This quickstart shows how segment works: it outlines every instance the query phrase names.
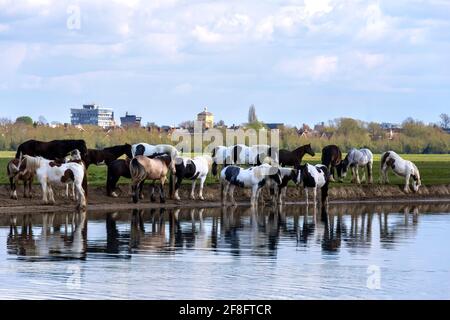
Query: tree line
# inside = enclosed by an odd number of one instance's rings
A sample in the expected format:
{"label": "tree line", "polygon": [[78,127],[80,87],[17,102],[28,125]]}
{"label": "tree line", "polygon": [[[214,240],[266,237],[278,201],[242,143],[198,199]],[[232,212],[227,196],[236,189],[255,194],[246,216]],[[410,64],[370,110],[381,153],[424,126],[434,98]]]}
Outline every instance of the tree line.
{"label": "tree line", "polygon": [[[301,145],[311,143],[316,152],[320,152],[325,145],[336,144],[344,151],[348,151],[352,147],[367,147],[377,154],[390,149],[400,153],[450,153],[450,135],[441,126],[434,124],[428,124],[409,118],[404,121],[399,129],[391,131],[374,122],[369,123],[349,118],[338,118],[321,127],[320,130],[302,131],[297,128],[286,126],[280,128],[280,147],[288,149],[294,149]],[[171,133],[149,128],[116,128],[107,130],[94,126],[85,126],[81,128],[70,126],[51,127],[47,125],[40,125],[27,121],[0,121],[0,150],[15,150],[22,142],[32,139],[47,141],[57,139],[84,139],[87,143],[88,147],[100,149],[114,145],[129,143],[147,142],[151,144],[172,144]],[[248,128],[255,129],[255,124],[249,124]],[[258,122],[258,128],[265,126],[262,122]]]}

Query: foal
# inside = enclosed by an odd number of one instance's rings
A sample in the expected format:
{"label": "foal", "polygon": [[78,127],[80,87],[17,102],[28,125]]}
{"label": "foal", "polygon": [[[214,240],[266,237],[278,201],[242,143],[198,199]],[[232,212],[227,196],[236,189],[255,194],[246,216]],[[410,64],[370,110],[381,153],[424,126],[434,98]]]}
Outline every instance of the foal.
{"label": "foal", "polygon": [[416,165],[412,162],[401,158],[398,154],[393,151],[388,151],[382,155],[381,164],[381,175],[383,183],[389,183],[387,171],[390,167],[395,174],[401,177],[405,177],[405,183],[404,192],[409,194],[410,190],[410,178],[414,178],[412,184],[414,192],[418,191],[421,184],[421,180],[420,173]]}
{"label": "foal", "polygon": [[130,161],[130,171],[132,182],[132,197],[134,203],[138,203],[140,195],[142,192],[143,186],[146,180],[152,180],[153,184],[151,186],[151,202],[155,201],[154,195],[155,181],[159,180],[161,184],[160,189],[160,202],[165,203],[164,185],[167,179],[173,161],[172,160],[171,156],[165,155],[159,156],[152,159],[142,155],[139,155]]}
{"label": "foal", "polygon": [[14,159],[10,161],[7,166],[7,174],[10,181],[10,198],[16,200],[18,199],[16,186],[18,181],[21,180],[24,182],[24,198],[32,198],[32,185],[34,178],[34,173],[28,172],[24,174],[23,172],[26,166],[26,159],[25,161],[21,155],[19,159]]}

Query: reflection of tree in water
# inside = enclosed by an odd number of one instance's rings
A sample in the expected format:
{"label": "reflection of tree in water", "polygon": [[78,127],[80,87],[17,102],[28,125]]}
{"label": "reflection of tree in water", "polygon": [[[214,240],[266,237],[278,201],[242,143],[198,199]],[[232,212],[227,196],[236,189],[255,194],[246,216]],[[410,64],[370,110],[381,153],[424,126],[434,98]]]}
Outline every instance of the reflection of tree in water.
{"label": "reflection of tree in water", "polygon": [[[87,223],[86,212],[75,213],[63,215],[45,214],[35,217],[34,222],[31,215],[24,215],[20,217],[14,216],[10,217],[10,231],[7,243],[9,254],[13,254],[28,260],[63,259],[85,259],[86,255]],[[42,219],[42,223],[40,227],[40,233],[33,231],[33,224],[38,217]],[[20,233],[17,224],[18,219],[22,220]]]}

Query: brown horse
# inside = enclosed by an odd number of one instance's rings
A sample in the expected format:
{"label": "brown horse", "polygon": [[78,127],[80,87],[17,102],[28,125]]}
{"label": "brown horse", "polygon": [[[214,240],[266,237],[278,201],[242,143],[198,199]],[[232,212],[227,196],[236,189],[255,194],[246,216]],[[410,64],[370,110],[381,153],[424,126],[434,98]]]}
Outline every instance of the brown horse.
{"label": "brown horse", "polygon": [[279,150],[279,163],[281,167],[291,166],[297,169],[300,167],[303,157],[307,154],[311,155],[313,157],[316,155],[312,149],[311,144],[307,144],[309,145],[305,145],[298,148],[293,151],[285,150],[283,149]]}
{"label": "brown horse", "polygon": [[[20,159],[14,159],[9,162],[7,166],[7,174],[9,178],[10,182],[10,198],[16,200],[18,199],[16,187],[18,181],[20,180],[24,182],[24,198],[32,198],[32,194],[31,194],[34,177],[34,172],[24,172],[26,167],[26,159],[22,159],[22,156],[20,156]],[[28,193],[26,192],[28,188]]]}
{"label": "brown horse", "polygon": [[137,156],[131,160],[130,167],[130,171],[132,182],[132,196],[134,204],[138,202],[144,184],[146,180],[152,180],[153,182],[150,189],[151,201],[155,202],[154,192],[155,186],[155,181],[159,180],[161,184],[160,189],[160,202],[165,203],[164,185],[169,175],[172,164],[172,158],[167,155],[161,155],[153,159],[143,156]]}
{"label": "brown horse", "polygon": [[[329,145],[325,147],[324,147],[322,151],[322,154],[321,163],[327,167],[330,173],[330,181],[334,182],[335,180],[334,176],[335,172],[335,168],[336,168],[341,164],[342,160],[342,153],[339,147],[335,145]],[[340,172],[338,172],[339,179],[340,178]]]}

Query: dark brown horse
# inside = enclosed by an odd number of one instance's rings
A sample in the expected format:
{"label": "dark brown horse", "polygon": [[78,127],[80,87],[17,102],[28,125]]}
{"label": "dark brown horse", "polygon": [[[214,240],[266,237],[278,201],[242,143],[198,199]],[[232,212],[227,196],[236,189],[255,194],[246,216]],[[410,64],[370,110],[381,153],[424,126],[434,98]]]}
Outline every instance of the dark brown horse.
{"label": "dark brown horse", "polygon": [[127,155],[128,158],[132,158],[131,145],[127,144],[123,145],[120,145],[112,147],[101,149],[103,150],[89,149],[86,164],[87,168],[88,167],[93,164],[94,165],[104,165],[102,164],[108,165],[123,155]]}
{"label": "dark brown horse", "polygon": [[[330,173],[330,181],[335,181],[334,174],[335,176],[335,169],[341,164],[342,160],[342,153],[339,147],[335,145],[329,145],[325,147],[324,147],[322,151],[322,156],[321,163],[327,167]],[[338,169],[338,175],[340,179],[340,172]]]}
{"label": "dark brown horse", "polygon": [[130,161],[131,161],[128,157],[126,160],[122,159],[116,160],[112,162],[107,165],[108,168],[107,173],[107,196],[115,198],[119,196],[116,192],[118,180],[122,177],[131,179],[130,166]]}
{"label": "dark brown horse", "polygon": [[279,163],[281,167],[291,166],[297,169],[300,167],[303,157],[307,154],[311,155],[314,158],[315,154],[311,147],[311,144],[307,144],[309,145],[305,145],[298,148],[293,151],[285,150],[283,149],[279,150]]}
{"label": "dark brown horse", "polygon": [[81,156],[82,160],[86,162],[87,152],[86,142],[83,140],[55,140],[48,142],[43,142],[35,140],[30,140],[21,144],[18,148],[15,159],[20,159],[21,155],[25,156],[26,155],[34,157],[40,156],[48,160],[52,160],[63,159],[72,151],[76,149],[80,151]]}

